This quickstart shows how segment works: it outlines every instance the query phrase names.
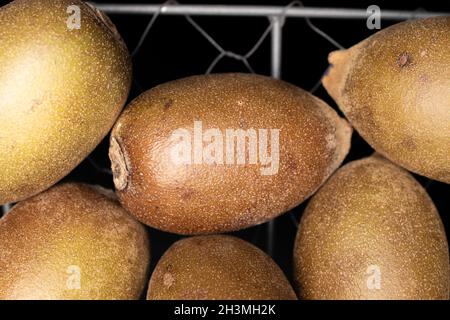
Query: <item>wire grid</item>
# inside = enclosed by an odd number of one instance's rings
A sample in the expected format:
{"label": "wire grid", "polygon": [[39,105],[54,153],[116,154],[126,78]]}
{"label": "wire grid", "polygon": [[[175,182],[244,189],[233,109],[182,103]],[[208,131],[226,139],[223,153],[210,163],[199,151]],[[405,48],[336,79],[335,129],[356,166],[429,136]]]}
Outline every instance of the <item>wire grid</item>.
{"label": "wire grid", "polygon": [[[210,74],[221,60],[227,58],[234,59],[242,63],[250,73],[256,73],[248,60],[257,52],[276,26],[283,28],[286,17],[286,10],[293,7],[305,7],[301,1],[293,1],[285,6],[281,13],[275,17],[268,17],[268,25],[263,31],[261,35],[258,39],[248,51],[243,53],[238,53],[227,49],[222,46],[203,28],[189,15],[183,15],[188,23],[203,36],[206,41],[217,50],[217,54],[212,60],[204,74]],[[130,55],[134,58],[137,55],[145,42],[162,11],[166,6],[180,4],[175,0],[169,0],[159,5],[157,12],[153,15],[144,30],[136,46]],[[342,45],[325,32],[312,23],[308,17],[302,17],[306,22],[308,27],[318,35],[326,40],[338,49],[345,49]],[[268,238],[267,245],[267,250],[268,254],[273,255],[274,245],[274,234],[275,232],[273,220],[267,224],[267,234]],[[112,175],[111,169],[99,166],[90,156],[87,159],[88,163],[97,171],[103,174]],[[328,70],[325,70],[322,75],[308,92],[313,93],[321,86],[321,80]],[[12,209],[12,204],[6,204],[1,206],[0,214],[4,215]],[[293,212],[289,212],[290,217],[293,225],[296,229],[298,225],[297,218]],[[272,76],[276,78],[280,77],[280,71],[276,72],[272,67]],[[257,228],[253,237],[258,237],[261,228]],[[429,180],[424,187],[428,188],[433,182],[433,180]],[[133,79],[142,91],[142,87],[137,83],[136,79]]]}
{"label": "wire grid", "polygon": [[[217,55],[212,61],[205,72],[205,74],[210,74],[221,60],[225,58],[231,58],[236,60],[242,62],[249,72],[256,73],[249,62],[249,60],[261,46],[279,21],[281,21],[281,27],[283,27],[285,22],[287,9],[297,6],[300,7],[305,7],[301,1],[294,1],[284,7],[284,8],[279,16],[275,19],[269,18],[268,25],[259,38],[248,52],[242,54],[229,50],[227,50],[222,46],[203,28],[189,15],[184,15],[185,18],[192,27],[196,30],[218,51]],[[170,0],[159,5],[159,9],[157,11],[152,17],[150,21],[141,36],[136,47],[132,52],[132,58],[138,53],[148,36],[157,19],[161,14],[163,8],[169,5],[175,5],[180,4],[174,0]],[[344,47],[326,33],[314,25],[309,18],[304,18],[311,29],[339,49],[344,49]],[[320,78],[317,83],[309,92],[314,92],[320,86],[321,80]]]}

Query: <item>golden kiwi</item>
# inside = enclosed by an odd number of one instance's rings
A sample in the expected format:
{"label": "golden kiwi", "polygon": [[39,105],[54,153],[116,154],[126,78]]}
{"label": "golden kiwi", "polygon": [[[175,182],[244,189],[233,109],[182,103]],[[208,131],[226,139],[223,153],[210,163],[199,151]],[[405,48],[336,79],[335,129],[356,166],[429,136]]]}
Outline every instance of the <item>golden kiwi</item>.
{"label": "golden kiwi", "polygon": [[0,9],[0,204],[19,201],[44,190],[65,176],[89,154],[110,130],[126,101],[131,82],[131,62],[126,48],[115,28],[106,16],[81,1],[75,0],[16,0]]}
{"label": "golden kiwi", "polygon": [[346,121],[340,118],[327,104],[301,89],[287,83],[264,76],[245,74],[216,74],[189,77],[160,85],[146,92],[134,100],[119,118],[112,131],[110,153],[116,191],[122,204],[142,222],[158,229],[181,234],[196,234],[217,233],[240,229],[267,221],[296,206],[313,193],[342,162],[349,149],[351,134],[351,129]]}
{"label": "golden kiwi", "polygon": [[295,293],[282,271],[269,256],[259,249],[247,242],[235,237],[222,235],[211,235],[186,238],[177,242],[171,246],[159,261],[151,277],[147,296],[149,300],[281,300],[292,300],[296,299]]}
{"label": "golden kiwi", "polygon": [[448,246],[444,229],[436,208],[426,192],[416,180],[405,170],[378,155],[349,163],[337,171],[313,197],[307,207],[301,220],[295,246],[294,257],[295,277],[300,297],[307,299],[449,299],[449,261]]}
{"label": "golden kiwi", "polygon": [[411,171],[442,182],[450,183],[450,28],[450,17],[436,17],[426,19],[409,21],[397,24],[381,31],[347,50],[332,52],[328,58],[332,66],[329,73],[323,80],[324,85],[354,127],[372,147],[392,161]]}
{"label": "golden kiwi", "polygon": [[49,189],[45,192],[19,203],[0,220],[0,299],[102,299],[139,299],[146,283],[149,260],[149,242],[145,228],[125,211],[114,197],[114,193],[101,188],[78,184],[62,184]]}

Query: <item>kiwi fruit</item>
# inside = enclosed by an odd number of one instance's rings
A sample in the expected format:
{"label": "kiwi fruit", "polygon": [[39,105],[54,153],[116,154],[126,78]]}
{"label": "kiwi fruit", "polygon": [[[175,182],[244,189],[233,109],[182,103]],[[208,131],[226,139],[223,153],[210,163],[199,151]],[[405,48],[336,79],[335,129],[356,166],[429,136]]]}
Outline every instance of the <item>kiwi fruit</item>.
{"label": "kiwi fruit", "polygon": [[159,261],[151,277],[147,296],[147,300],[292,300],[297,299],[293,289],[281,270],[269,256],[253,245],[236,237],[223,235],[208,235],[182,239],[171,246]]}
{"label": "kiwi fruit", "polygon": [[16,0],[0,9],[0,179],[0,204],[23,200],[46,189],[64,177],[84,159],[100,142],[110,130],[126,101],[131,83],[131,60],[127,49],[114,26],[107,17],[89,5],[77,0]]}
{"label": "kiwi fruit", "polygon": [[434,17],[425,19],[408,21],[394,25],[379,32],[347,50],[332,52],[329,57],[329,61],[332,66],[328,74],[323,80],[324,86],[337,103],[355,129],[376,151],[397,164],[415,173],[450,184],[450,90],[450,17]]}
{"label": "kiwi fruit", "polygon": [[138,222],[122,208],[112,192],[101,188],[80,184],[68,183],[53,187],[43,193],[20,202],[0,220],[0,299],[16,300],[65,300],[80,299],[85,300],[138,299],[144,290],[147,279],[149,262],[149,242],[145,227]]}
{"label": "kiwi fruit", "polygon": [[295,244],[294,257],[295,278],[299,295],[306,299],[449,299],[449,262],[448,245],[443,225],[432,201],[420,184],[405,170],[378,155],[363,159],[351,162],[338,170],[311,199],[302,217]]}
{"label": "kiwi fruit", "polygon": [[265,222],[298,205],[315,191],[342,162],[349,149],[351,134],[351,127],[327,104],[303,90],[285,82],[260,75],[229,73],[188,77],[160,85],[140,95],[122,113],[112,131],[109,150],[116,191],[123,206],[145,224],[169,232],[181,234],[201,234],[220,233],[240,229]]}

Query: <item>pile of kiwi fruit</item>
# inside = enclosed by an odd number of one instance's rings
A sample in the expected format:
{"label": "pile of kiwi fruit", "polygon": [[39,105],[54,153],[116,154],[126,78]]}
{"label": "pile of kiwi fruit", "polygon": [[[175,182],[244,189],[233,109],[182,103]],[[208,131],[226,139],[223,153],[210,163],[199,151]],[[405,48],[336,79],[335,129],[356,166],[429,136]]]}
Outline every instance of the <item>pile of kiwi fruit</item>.
{"label": "pile of kiwi fruit", "polygon": [[[138,96],[126,106],[132,79],[132,63],[127,47],[108,16],[80,0],[15,0],[0,9],[0,205],[13,204],[12,209],[0,219],[0,299],[138,299],[159,300],[235,299],[252,300],[341,299],[449,299],[449,251],[444,226],[431,198],[412,173],[448,184],[450,180],[450,17],[437,17],[403,22],[382,30],[353,47],[329,54],[330,68],[322,83],[339,108],[342,116],[323,100],[292,84],[261,75],[237,73],[197,75],[161,84]],[[270,256],[257,247],[229,233],[268,222],[305,202],[292,254],[293,274],[285,274]],[[112,176],[115,190],[80,183],[60,181],[85,159],[108,134]],[[151,256],[151,234],[154,229],[183,236],[155,262]],[[350,150],[354,130],[376,150],[372,156],[342,164]],[[82,18],[82,27],[68,28],[67,8],[76,6]]]}

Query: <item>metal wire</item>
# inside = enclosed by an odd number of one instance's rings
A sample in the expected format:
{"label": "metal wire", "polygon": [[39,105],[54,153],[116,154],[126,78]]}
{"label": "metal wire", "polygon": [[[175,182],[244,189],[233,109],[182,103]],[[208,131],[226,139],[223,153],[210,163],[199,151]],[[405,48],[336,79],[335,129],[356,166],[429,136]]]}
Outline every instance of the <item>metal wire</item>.
{"label": "metal wire", "polygon": [[[281,34],[281,30],[284,25],[288,10],[296,6],[305,7],[301,1],[294,1],[282,8],[279,15],[269,17],[269,24],[260,37],[247,53],[241,54],[225,49],[203,28],[189,15],[185,15],[186,20],[218,51],[218,55],[212,60],[205,73],[210,74],[221,60],[226,57],[241,61],[250,73],[256,73],[248,61],[254,53],[261,47],[268,35],[272,32],[272,76],[276,78],[281,78],[281,49],[282,45]],[[131,55],[135,56],[145,42],[150,31],[154,25],[157,18],[163,13],[167,13],[167,7],[169,4],[179,6],[178,2],[173,0],[169,0],[158,7],[141,36],[136,47]],[[308,26],[316,33],[331,43],[339,49],[344,49],[338,42],[311,22],[309,18],[305,18]],[[321,79],[320,79],[311,91],[315,91],[320,85]]]}
{"label": "metal wire", "polygon": [[[314,7],[291,7],[286,10],[283,6],[242,5],[183,5],[179,4],[173,5],[166,5],[161,8],[161,5],[145,4],[109,4],[91,3],[98,8],[106,13],[121,14],[125,14],[146,15],[158,12],[165,15],[228,16],[235,16],[258,17],[278,16],[282,15],[287,17],[306,18],[349,19],[367,19],[367,11],[363,9],[330,8]],[[382,14],[382,18],[386,20],[402,20],[422,18],[450,14],[441,12],[428,12],[420,10],[411,11],[391,10],[383,10]]]}
{"label": "metal wire", "polygon": [[165,6],[174,3],[176,3],[176,1],[169,0],[164,3],[160,5],[158,9],[152,17],[150,21],[144,31],[137,45],[133,51],[131,55],[134,57],[138,51],[139,51],[145,40],[150,30],[158,17]]}
{"label": "metal wire", "polygon": [[[208,67],[205,73],[208,74],[212,72],[214,68],[223,58],[227,57],[235,59],[242,62],[251,73],[255,73],[248,60],[258,49],[262,44],[267,37],[270,32],[272,28],[272,23],[268,26],[262,35],[258,40],[246,54],[239,54],[225,49],[205,30],[191,17],[189,15],[185,15],[186,20],[219,52]],[[152,17],[139,40],[138,44],[131,55],[135,56],[138,52],[144,43],[148,35],[156,20],[163,10],[164,7],[168,4],[177,4],[177,2],[171,0],[159,6],[159,8],[155,14]]]}

